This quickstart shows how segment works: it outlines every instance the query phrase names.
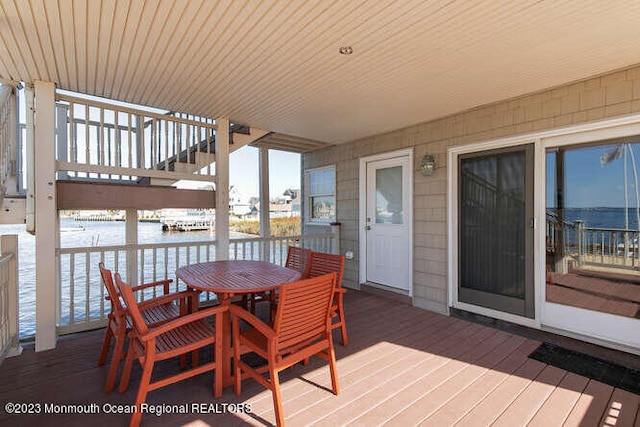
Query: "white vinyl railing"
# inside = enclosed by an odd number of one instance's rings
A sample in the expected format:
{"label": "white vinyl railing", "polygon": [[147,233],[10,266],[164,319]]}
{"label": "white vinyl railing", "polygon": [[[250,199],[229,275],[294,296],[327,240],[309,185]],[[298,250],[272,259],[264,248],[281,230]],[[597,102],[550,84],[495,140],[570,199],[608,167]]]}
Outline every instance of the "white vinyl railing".
{"label": "white vinyl railing", "polygon": [[[212,261],[216,259],[216,240],[158,244],[147,244],[58,249],[59,289],[59,333],[64,334],[97,328],[105,325],[110,304],[105,300],[106,290],[102,284],[97,264],[102,261],[110,270],[119,272],[125,281],[140,284],[166,279],[173,279],[172,290],[184,289],[184,284],[179,282],[175,275],[176,269],[182,266],[200,262]],[[308,247],[316,251],[338,253],[337,233],[280,237],[231,239],[229,247],[229,259],[256,260],[267,260],[279,265],[285,264],[288,245]],[[140,295],[141,300],[155,296],[157,290],[151,288]],[[214,295],[204,294],[203,299],[215,299]],[[131,271],[130,267],[137,264],[137,271]],[[135,262],[131,262],[134,253],[136,257]],[[135,275],[135,280],[130,279]]]}
{"label": "white vinyl railing", "polygon": [[18,327],[18,262],[17,258],[18,250],[18,239],[16,235],[4,235],[0,237],[0,247],[1,251],[0,256],[0,363],[8,356],[20,354]]}
{"label": "white vinyl railing", "polygon": [[56,151],[58,170],[63,172],[60,177],[117,179],[127,181],[138,181],[141,177],[201,180],[211,181],[215,174],[213,169],[216,125],[209,120],[175,114],[164,114],[95,101],[58,93],[56,97],[56,112],[57,144]]}
{"label": "white vinyl railing", "polygon": [[[5,85],[0,85],[0,193],[5,187],[5,183],[10,176],[14,173],[16,156],[15,148],[16,148],[17,117],[16,112],[16,103],[13,86]],[[2,194],[0,194],[0,201],[2,198]]]}

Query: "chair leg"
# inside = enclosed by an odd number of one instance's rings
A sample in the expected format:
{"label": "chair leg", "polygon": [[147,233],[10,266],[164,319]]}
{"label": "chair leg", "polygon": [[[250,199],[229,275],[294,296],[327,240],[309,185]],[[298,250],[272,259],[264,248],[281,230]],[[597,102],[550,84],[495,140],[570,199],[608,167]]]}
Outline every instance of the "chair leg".
{"label": "chair leg", "polygon": [[113,353],[110,366],[108,375],[104,390],[106,392],[111,392],[114,388],[118,370],[124,349],[124,345],[125,337],[122,333],[120,336],[116,336],[116,342]]}
{"label": "chair leg", "polygon": [[125,361],[118,390],[119,393],[123,393],[127,390],[130,378],[131,368],[132,370],[133,361],[135,357],[132,343],[130,341]]}
{"label": "chair leg", "polygon": [[180,357],[180,366],[182,370],[186,369],[187,365],[187,354],[182,354]]}
{"label": "chair leg", "polygon": [[107,357],[110,345],[111,339],[113,336],[113,332],[111,329],[110,325],[107,325],[102,345],[101,352],[99,357],[98,366],[101,366],[105,364]]}
{"label": "chair leg", "polygon": [[338,312],[339,322],[341,326],[341,331],[342,343],[343,347],[348,345],[348,340],[346,326],[344,311],[344,307],[343,305],[341,295],[338,302]]}
{"label": "chair leg", "polygon": [[339,395],[339,387],[337,371],[335,353],[333,345],[331,341],[328,349],[329,363],[330,372],[332,385],[332,390],[335,395]]}
{"label": "chair leg", "polygon": [[199,352],[198,350],[194,350],[191,355],[192,357],[192,369],[198,367],[199,363]]}
{"label": "chair leg", "polygon": [[138,427],[140,423],[142,415],[141,408],[141,404],[145,402],[149,387],[150,383],[151,375],[153,368],[153,363],[148,356],[145,365],[143,371],[135,403],[136,411],[132,416],[130,423],[130,427]]}
{"label": "chair leg", "polygon": [[276,418],[276,423],[277,427],[281,427],[285,425],[284,420],[284,416],[282,408],[281,395],[280,391],[279,376],[277,371],[273,369],[270,369],[270,380],[272,387],[272,392],[274,404],[274,410]]}
{"label": "chair leg", "polygon": [[248,303],[250,311],[253,314],[255,314],[256,304],[256,298],[254,293],[250,294],[249,300],[250,302]]}

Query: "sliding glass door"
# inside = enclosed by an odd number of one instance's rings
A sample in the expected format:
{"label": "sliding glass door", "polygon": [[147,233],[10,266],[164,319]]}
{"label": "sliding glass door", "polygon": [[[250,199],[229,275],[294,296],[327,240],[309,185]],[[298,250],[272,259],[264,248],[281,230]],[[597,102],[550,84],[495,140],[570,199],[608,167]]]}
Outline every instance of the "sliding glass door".
{"label": "sliding glass door", "polygon": [[640,164],[640,136],[569,145],[548,147],[546,151],[546,269],[542,321],[545,325],[637,349],[640,348],[640,193],[639,186]]}
{"label": "sliding glass door", "polygon": [[534,317],[533,244],[533,166],[534,150],[532,144],[467,154],[458,156],[458,301],[530,318]]}

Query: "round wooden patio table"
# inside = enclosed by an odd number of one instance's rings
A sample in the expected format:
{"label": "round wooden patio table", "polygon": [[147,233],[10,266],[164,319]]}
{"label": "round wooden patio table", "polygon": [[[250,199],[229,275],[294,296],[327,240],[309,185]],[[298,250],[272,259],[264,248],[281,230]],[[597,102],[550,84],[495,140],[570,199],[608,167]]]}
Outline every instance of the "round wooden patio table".
{"label": "round wooden patio table", "polygon": [[[189,288],[201,291],[216,293],[218,299],[222,305],[229,305],[233,296],[268,291],[274,289],[281,284],[296,281],[301,277],[301,272],[263,261],[243,260],[226,260],[192,264],[178,268],[176,274]],[[230,359],[232,358],[230,316],[222,316],[223,342],[223,357],[222,364],[223,386],[229,386],[233,384]]]}

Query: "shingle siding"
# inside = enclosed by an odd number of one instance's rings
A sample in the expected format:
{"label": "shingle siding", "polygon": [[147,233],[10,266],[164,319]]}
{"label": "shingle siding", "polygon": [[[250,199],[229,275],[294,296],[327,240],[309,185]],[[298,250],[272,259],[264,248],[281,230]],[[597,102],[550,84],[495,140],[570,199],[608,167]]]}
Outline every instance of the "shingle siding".
{"label": "shingle siding", "polygon": [[[447,148],[526,133],[546,130],[640,112],[640,66],[517,98],[504,101],[388,133],[374,136],[303,155],[303,169],[335,164],[337,184],[337,221],[341,222],[341,248],[343,252],[349,249],[355,253],[354,259],[346,261],[345,286],[358,288],[359,264],[359,162],[360,158],[410,147],[414,148],[413,253],[413,305],[441,313],[447,312],[447,230],[446,226]],[[426,152],[436,157],[437,169],[431,177],[423,177],[419,172],[419,162]]]}

